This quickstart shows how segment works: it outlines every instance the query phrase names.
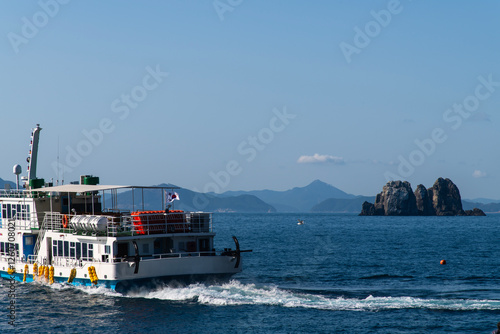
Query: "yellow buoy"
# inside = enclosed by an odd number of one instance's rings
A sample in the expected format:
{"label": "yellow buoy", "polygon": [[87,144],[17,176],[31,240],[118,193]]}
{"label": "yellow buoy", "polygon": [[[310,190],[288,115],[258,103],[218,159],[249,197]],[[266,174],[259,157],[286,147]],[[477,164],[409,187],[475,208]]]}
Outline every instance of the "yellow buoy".
{"label": "yellow buoy", "polygon": [[49,279],[49,268],[48,266],[44,266],[44,276],[47,283]]}
{"label": "yellow buoy", "polygon": [[89,276],[91,283],[96,284],[97,284],[98,280],[98,279],[95,268],[94,266],[91,266],[88,268]]}
{"label": "yellow buoy", "polygon": [[54,268],[52,265],[49,270],[49,280],[50,284],[53,284],[54,282]]}
{"label": "yellow buoy", "polygon": [[70,273],[69,278],[68,276],[68,281],[67,281],[68,283],[72,283],[72,282],[76,276],[76,272],[77,274],[76,268],[73,268]]}
{"label": "yellow buoy", "polygon": [[34,263],[33,266],[33,280],[35,280],[37,275],[38,275],[38,268],[37,263]]}
{"label": "yellow buoy", "polygon": [[38,272],[38,278],[40,281],[42,277],[44,272],[44,267],[43,265],[39,267]]}
{"label": "yellow buoy", "polygon": [[26,264],[24,269],[23,282],[26,282],[26,277],[29,271],[29,267],[28,264]]}

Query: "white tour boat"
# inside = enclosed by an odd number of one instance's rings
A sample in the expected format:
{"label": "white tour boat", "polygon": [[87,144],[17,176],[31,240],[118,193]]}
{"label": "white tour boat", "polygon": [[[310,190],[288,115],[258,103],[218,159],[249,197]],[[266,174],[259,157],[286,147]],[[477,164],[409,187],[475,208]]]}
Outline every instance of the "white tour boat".
{"label": "white tour boat", "polygon": [[[36,168],[40,128],[38,124],[32,131],[28,164],[28,176],[21,179],[25,189],[19,190],[20,165],[13,166],[17,179],[17,189],[0,190],[0,277],[28,282],[37,281],[48,283],[65,282],[77,285],[97,285],[123,291],[136,284],[142,285],[171,279],[192,281],[209,277],[228,277],[242,271],[241,252],[237,238],[233,237],[236,250],[225,249],[221,252],[214,249],[214,233],[212,227],[212,214],[205,212],[186,212],[171,209],[164,197],[175,194],[173,188],[99,185],[99,178],[94,176],[81,176],[79,184],[53,185],[36,176]],[[162,210],[145,211],[142,199],[142,209],[136,209],[134,202],[129,210],[120,209],[117,204],[118,194],[130,189],[133,199],[135,192],[156,191],[161,199]]]}

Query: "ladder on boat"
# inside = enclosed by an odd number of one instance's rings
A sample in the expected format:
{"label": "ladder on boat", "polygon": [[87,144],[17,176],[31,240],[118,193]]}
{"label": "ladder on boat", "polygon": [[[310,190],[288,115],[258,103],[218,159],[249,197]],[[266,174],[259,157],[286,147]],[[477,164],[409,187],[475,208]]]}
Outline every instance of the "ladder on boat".
{"label": "ladder on boat", "polygon": [[34,255],[37,256],[40,248],[41,247],[41,243],[48,228],[49,224],[51,228],[54,228],[54,223],[56,224],[61,222],[61,215],[59,214],[54,215],[53,213],[46,213],[43,220],[42,224],[40,227],[39,232],[34,248]]}

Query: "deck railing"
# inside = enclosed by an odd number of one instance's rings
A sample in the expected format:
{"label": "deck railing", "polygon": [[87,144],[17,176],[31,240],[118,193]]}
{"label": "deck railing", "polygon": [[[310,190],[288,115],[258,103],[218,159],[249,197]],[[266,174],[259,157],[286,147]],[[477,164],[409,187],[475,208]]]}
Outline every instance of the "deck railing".
{"label": "deck railing", "polygon": [[96,235],[115,237],[120,236],[135,236],[159,234],[200,233],[213,233],[212,214],[203,212],[170,212],[168,213],[155,211],[150,213],[126,214],[80,215],[72,215],[50,212],[46,212],[41,228],[41,234],[48,230],[55,230],[64,233],[68,233],[97,236]]}
{"label": "deck railing", "polygon": [[32,197],[32,193],[28,191],[22,190],[18,190],[12,189],[10,190],[0,189],[0,197],[15,198],[30,198]]}

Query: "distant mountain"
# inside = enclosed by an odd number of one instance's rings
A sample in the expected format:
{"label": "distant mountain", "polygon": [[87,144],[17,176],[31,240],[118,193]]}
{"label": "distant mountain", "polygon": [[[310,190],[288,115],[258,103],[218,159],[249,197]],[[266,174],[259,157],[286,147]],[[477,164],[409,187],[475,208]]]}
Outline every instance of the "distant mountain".
{"label": "distant mountain", "polygon": [[[251,195],[243,195],[223,197],[219,197],[208,194],[203,194],[182,188],[174,190],[179,194],[180,199],[173,202],[173,209],[196,211],[225,212],[236,212],[259,213],[276,212],[275,208],[256,197]],[[163,208],[161,190],[157,189],[144,189],[144,191],[135,188],[134,193],[130,190],[118,194],[117,202],[120,204],[120,208],[130,210],[159,210]],[[167,184],[162,184],[158,186],[168,187],[173,185]],[[110,201],[110,198],[106,198],[106,202]],[[144,205],[141,203],[144,197]]]}
{"label": "distant mountain", "polygon": [[361,210],[362,204],[364,201],[373,202],[375,201],[375,196],[371,197],[367,196],[360,196],[350,199],[341,199],[331,198],[324,201],[312,207],[311,212],[337,213],[355,213],[359,214]]}
{"label": "distant mountain", "polygon": [[468,202],[479,203],[485,204],[496,203],[500,203],[500,200],[491,199],[485,198],[477,198],[473,199],[462,199]]}
{"label": "distant mountain", "polygon": [[471,209],[476,208],[480,209],[486,213],[500,213],[500,203],[485,203],[487,204],[476,202],[472,202],[464,200],[462,200],[462,205],[464,210],[473,210]]}
{"label": "distant mountain", "polygon": [[7,185],[11,187],[11,189],[15,189],[16,187],[16,183],[9,181],[4,180],[0,178],[0,189],[5,189],[6,184]]}
{"label": "distant mountain", "polygon": [[215,196],[222,197],[244,195],[252,195],[257,197],[263,201],[275,207],[278,212],[309,212],[313,206],[314,206],[329,198],[344,199],[354,199],[356,196],[347,193],[333,186],[316,179],[310,184],[304,187],[296,187],[292,189],[284,191],[263,190],[249,191],[229,191],[219,195],[212,194]]}

